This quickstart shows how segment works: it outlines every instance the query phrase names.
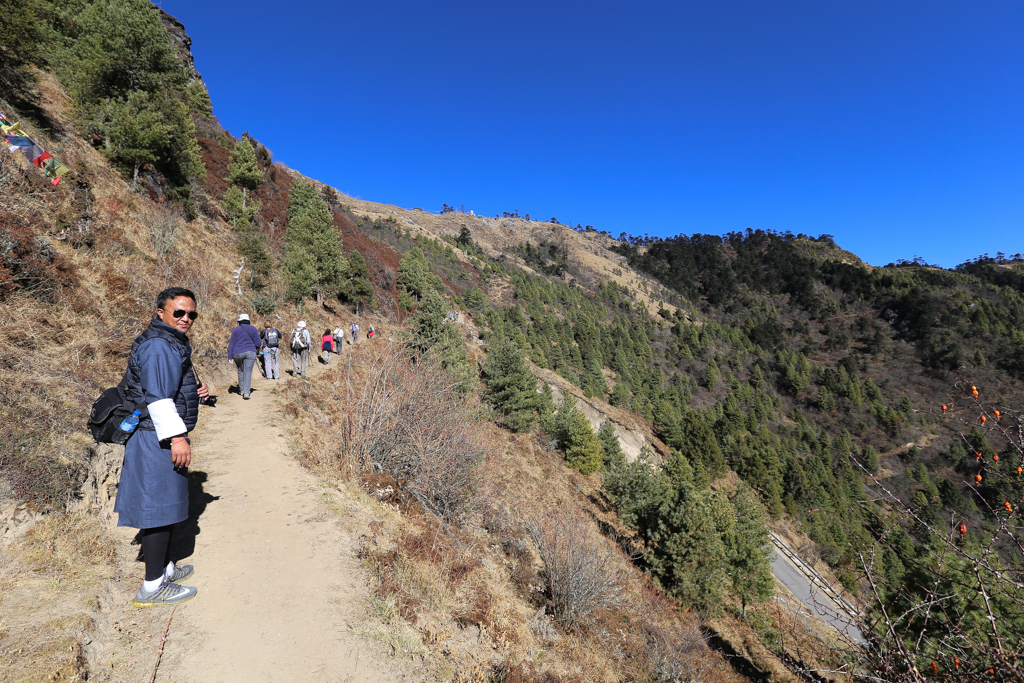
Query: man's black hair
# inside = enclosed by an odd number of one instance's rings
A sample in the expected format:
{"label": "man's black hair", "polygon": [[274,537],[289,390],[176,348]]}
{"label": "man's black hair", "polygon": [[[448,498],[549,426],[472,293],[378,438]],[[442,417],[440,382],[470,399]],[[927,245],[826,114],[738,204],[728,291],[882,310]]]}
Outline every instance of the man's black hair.
{"label": "man's black hair", "polygon": [[186,297],[191,298],[197,305],[198,303],[195,295],[190,289],[179,287],[173,287],[163,290],[156,298],[156,309],[162,309],[167,301],[180,297]]}

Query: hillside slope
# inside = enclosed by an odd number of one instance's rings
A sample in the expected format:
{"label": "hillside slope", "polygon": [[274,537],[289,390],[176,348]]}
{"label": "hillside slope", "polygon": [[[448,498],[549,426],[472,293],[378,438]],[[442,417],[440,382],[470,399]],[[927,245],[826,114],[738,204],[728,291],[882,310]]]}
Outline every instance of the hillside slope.
{"label": "hillside slope", "polygon": [[[143,0],[58,8],[40,0],[17,18],[69,58],[49,63],[38,53],[7,72],[0,109],[74,170],[54,187],[18,154],[0,153],[0,347],[7,371],[0,385],[0,506],[5,520],[0,585],[0,647],[17,655],[0,672],[11,679],[98,674],[95,653],[143,646],[100,623],[101,596],[124,594],[136,552],[101,513],[117,479],[109,451],[92,446],[81,426],[91,400],[123,372],[127,348],[151,315],[152,295],[172,282],[195,290],[203,316],[193,336],[197,369],[222,392],[232,382],[222,356],[237,312],[251,312],[286,329],[303,317],[316,332],[357,321],[382,333],[309,381],[287,380],[277,414],[288,427],[292,455],[362,512],[357,553],[371,579],[367,602],[377,619],[365,634],[425,660],[429,674],[441,680],[699,680],[846,678],[851,666],[907,680],[952,652],[973,671],[1011,667],[1002,651],[1021,649],[1024,617],[1012,579],[1022,570],[1013,517],[1022,503],[1019,420],[1024,366],[1024,266],[1018,257],[980,258],[950,271],[912,262],[872,269],[829,238],[759,232],[626,240],[513,216],[490,218],[446,210],[439,214],[354,199],[279,164],[257,139],[231,136],[216,122],[181,25]],[[863,611],[869,648],[854,647],[802,611],[766,571],[769,526]],[[141,40],[128,45],[101,13],[112,9],[132,15]],[[120,79],[123,55],[144,61],[142,86]],[[957,605],[939,619],[918,617],[934,601]],[[140,121],[157,133],[135,146]],[[45,623],[52,638],[30,638]],[[988,631],[996,612],[1007,627]]]}

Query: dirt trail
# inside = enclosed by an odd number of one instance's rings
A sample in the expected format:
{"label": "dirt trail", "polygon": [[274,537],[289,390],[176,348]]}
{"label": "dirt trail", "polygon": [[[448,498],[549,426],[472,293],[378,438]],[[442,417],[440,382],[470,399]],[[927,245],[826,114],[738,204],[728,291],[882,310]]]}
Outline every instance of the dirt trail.
{"label": "dirt trail", "polygon": [[[378,654],[379,648],[362,640],[350,631],[360,621],[366,594],[363,572],[353,554],[354,538],[342,527],[342,518],[328,509],[333,493],[289,456],[277,387],[290,380],[286,372],[278,383],[264,379],[254,370],[252,398],[247,401],[220,388],[217,407],[204,410],[194,469],[202,482],[198,495],[200,507],[194,553],[183,562],[194,564],[197,573],[187,583],[198,587],[198,597],[176,608],[156,681],[182,683],[249,681],[393,681],[415,676],[408,663]],[[313,357],[310,376],[323,370]],[[291,364],[282,357],[282,371]]]}

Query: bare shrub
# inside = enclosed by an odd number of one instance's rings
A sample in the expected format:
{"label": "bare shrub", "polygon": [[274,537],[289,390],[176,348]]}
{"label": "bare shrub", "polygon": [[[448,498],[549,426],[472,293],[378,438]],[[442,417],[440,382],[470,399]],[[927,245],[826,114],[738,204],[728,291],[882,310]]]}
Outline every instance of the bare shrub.
{"label": "bare shrub", "polygon": [[554,616],[558,622],[570,628],[582,625],[596,610],[615,607],[621,603],[628,565],[615,546],[594,534],[580,514],[565,505],[557,510],[529,518],[526,523],[527,531],[536,546],[545,565],[544,578],[552,599]]}
{"label": "bare shrub", "polygon": [[341,448],[342,456],[362,469],[385,471],[400,479],[405,487],[428,511],[448,522],[457,521],[468,511],[475,467],[482,457],[482,449],[471,435],[475,400],[458,391],[459,386],[433,357],[413,357],[403,344],[390,344],[373,361],[362,389],[354,399],[347,401]]}
{"label": "bare shrub", "polygon": [[674,615],[677,611],[675,605],[659,591],[644,589],[639,604],[631,605],[629,611],[634,614],[638,632],[642,639],[640,646],[640,658],[648,680],[656,682],[699,681],[707,680],[716,663],[709,655],[701,619],[683,620]]}
{"label": "bare shrub", "polygon": [[170,253],[176,245],[179,229],[184,219],[179,209],[171,204],[164,203],[151,206],[146,219],[152,245],[158,257],[163,257]]}

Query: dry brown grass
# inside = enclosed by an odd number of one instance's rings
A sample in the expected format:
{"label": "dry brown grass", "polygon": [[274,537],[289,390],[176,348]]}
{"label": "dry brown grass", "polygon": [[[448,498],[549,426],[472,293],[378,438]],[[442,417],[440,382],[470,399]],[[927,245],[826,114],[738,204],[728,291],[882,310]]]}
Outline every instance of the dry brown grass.
{"label": "dry brown grass", "polygon": [[80,642],[85,634],[92,631],[96,592],[101,584],[112,575],[116,555],[114,545],[100,522],[94,517],[85,513],[54,513],[47,516],[19,540],[3,549],[0,559],[0,650],[6,654],[0,658],[0,681],[75,680],[86,674],[86,661]]}

